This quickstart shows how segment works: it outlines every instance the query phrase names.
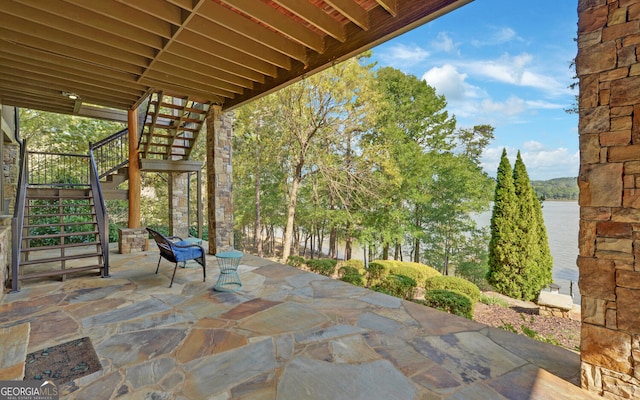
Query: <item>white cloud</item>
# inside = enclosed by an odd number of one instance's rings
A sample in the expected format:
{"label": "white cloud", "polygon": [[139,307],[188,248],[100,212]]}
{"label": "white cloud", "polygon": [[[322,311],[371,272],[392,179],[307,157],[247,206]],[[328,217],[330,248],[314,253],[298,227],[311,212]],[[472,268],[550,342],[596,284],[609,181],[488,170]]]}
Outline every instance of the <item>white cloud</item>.
{"label": "white cloud", "polygon": [[[545,180],[562,177],[572,177],[577,176],[579,168],[579,152],[571,153],[568,149],[563,147],[551,149],[546,148],[543,144],[535,141],[527,141],[522,145],[521,156],[526,166],[530,179],[535,180]],[[495,176],[502,152],[502,148],[495,147],[486,149],[482,157],[482,165],[485,171],[491,176]],[[511,147],[507,147],[508,156],[512,164],[515,160],[518,149]]]}
{"label": "white cloud", "polygon": [[477,98],[486,95],[477,87],[466,82],[467,74],[461,73],[452,64],[446,64],[441,67],[435,67],[423,74],[422,79],[435,88],[438,93],[444,95],[449,103],[461,100],[466,100],[472,98]]}
{"label": "white cloud", "polygon": [[471,74],[491,79],[495,81],[523,87],[529,87],[541,90],[548,95],[564,95],[572,93],[567,87],[567,84],[561,82],[555,77],[548,74],[544,74],[536,71],[534,65],[537,62],[531,54],[523,53],[513,56],[506,54],[495,60],[479,60],[463,64],[464,69]]}
{"label": "white cloud", "polygon": [[478,47],[485,46],[489,46],[500,45],[514,40],[523,41],[521,37],[517,35],[517,32],[513,29],[509,27],[491,27],[486,34],[482,39],[473,39],[471,42],[472,45]]}
{"label": "white cloud", "polygon": [[440,50],[449,53],[454,53],[459,54],[459,51],[457,49],[457,45],[453,42],[452,38],[450,38],[446,32],[440,32],[437,36],[437,40],[431,41],[431,47],[437,50]]}
{"label": "white cloud", "polygon": [[410,46],[403,44],[398,44],[385,50],[378,55],[385,65],[390,65],[398,68],[416,65],[427,59],[430,55],[428,51],[416,45]]}

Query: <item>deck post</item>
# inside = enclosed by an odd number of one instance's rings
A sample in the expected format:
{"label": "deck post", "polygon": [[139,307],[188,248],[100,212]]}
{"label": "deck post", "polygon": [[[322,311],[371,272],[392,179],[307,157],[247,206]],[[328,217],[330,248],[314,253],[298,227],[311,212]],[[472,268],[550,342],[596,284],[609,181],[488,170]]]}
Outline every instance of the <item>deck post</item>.
{"label": "deck post", "polygon": [[128,131],[129,145],[128,186],[129,184],[128,195],[129,206],[128,215],[128,228],[140,228],[140,204],[141,184],[139,160],[138,151],[138,109],[130,109],[128,112]]}

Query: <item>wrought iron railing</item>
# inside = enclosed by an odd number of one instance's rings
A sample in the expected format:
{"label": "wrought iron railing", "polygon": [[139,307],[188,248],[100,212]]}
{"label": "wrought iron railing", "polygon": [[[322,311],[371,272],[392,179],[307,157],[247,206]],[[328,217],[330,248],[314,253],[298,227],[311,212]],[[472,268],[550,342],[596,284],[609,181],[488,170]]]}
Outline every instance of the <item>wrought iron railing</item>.
{"label": "wrought iron railing", "polygon": [[27,169],[27,153],[26,149],[27,141],[26,139],[22,141],[20,159],[20,168],[18,180],[18,184],[14,209],[14,215],[12,219],[12,273],[11,277],[12,287],[12,292],[17,292],[19,289],[19,278],[18,280],[20,258],[22,243],[21,237],[23,229],[26,198],[26,183],[28,178]]}
{"label": "wrought iron railing", "polygon": [[28,186],[63,187],[86,186],[90,185],[90,162],[89,155],[52,153],[46,152],[27,152],[27,163],[26,168],[28,175]]}
{"label": "wrought iron railing", "polygon": [[89,151],[90,169],[90,183],[91,189],[94,194],[94,207],[96,215],[96,221],[98,225],[99,236],[101,245],[104,269],[103,272],[103,277],[109,277],[109,219],[106,206],[99,179],[98,169],[92,148]]}
{"label": "wrought iron railing", "polygon": [[93,155],[97,169],[98,178],[101,179],[123,167],[128,164],[129,150],[128,130],[126,128],[94,144],[89,144],[90,151]]}

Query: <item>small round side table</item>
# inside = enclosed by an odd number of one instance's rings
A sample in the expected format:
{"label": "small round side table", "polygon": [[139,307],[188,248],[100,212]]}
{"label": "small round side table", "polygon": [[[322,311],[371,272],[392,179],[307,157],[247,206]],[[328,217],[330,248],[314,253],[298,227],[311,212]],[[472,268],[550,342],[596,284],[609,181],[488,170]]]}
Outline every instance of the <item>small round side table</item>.
{"label": "small round side table", "polygon": [[215,255],[217,259],[220,270],[220,274],[214,288],[215,290],[220,291],[230,292],[239,290],[242,286],[239,276],[237,272],[238,266],[243,255],[243,253],[239,251],[233,250],[234,251],[229,251],[217,253]]}

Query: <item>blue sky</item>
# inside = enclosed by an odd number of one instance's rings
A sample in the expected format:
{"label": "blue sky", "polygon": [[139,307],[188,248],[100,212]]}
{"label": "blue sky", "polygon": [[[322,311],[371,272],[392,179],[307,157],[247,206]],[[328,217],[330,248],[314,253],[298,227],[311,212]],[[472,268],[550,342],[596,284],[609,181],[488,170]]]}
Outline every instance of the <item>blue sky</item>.
{"label": "blue sky", "polygon": [[559,0],[477,0],[423,26],[374,48],[373,60],[382,66],[391,66],[424,79],[447,99],[449,112],[455,114],[459,127],[470,127],[480,124],[491,124],[495,129],[495,139],[483,155],[483,167],[491,176],[495,175],[502,149],[506,148],[511,160],[515,160],[516,152],[520,150],[532,180],[577,176],[579,163],[577,116],[563,111],[571,105],[577,92],[568,89],[574,73],[569,66],[576,53],[577,6],[575,1]]}

